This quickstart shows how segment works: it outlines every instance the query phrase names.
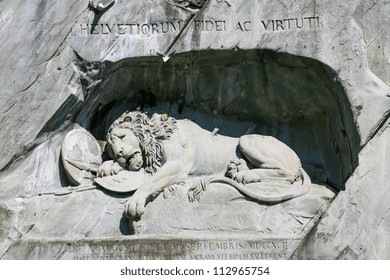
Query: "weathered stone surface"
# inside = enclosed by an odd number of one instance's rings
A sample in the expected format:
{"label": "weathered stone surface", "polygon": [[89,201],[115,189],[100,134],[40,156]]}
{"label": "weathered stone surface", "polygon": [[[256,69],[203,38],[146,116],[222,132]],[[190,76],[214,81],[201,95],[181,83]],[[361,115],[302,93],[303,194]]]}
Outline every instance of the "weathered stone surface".
{"label": "weathered stone surface", "polygon": [[[68,109],[73,106],[82,94],[78,89],[78,83],[73,82],[74,70],[71,64],[73,56],[72,50],[66,45],[66,39],[76,19],[86,10],[86,6],[78,5],[79,1],[58,2],[50,4],[43,1],[37,2],[14,1],[1,3],[1,30],[0,35],[3,43],[0,48],[0,58],[3,62],[0,80],[3,87],[1,98],[0,120],[2,125],[2,135],[8,135],[7,139],[2,138],[0,160],[0,168],[2,169],[14,159],[27,153],[35,146],[46,138],[38,138],[44,133],[43,128],[48,121],[63,105],[68,104]],[[62,112],[65,116],[68,112]]]}
{"label": "weathered stone surface", "polygon": [[[179,237],[210,236],[217,238],[223,231],[223,236],[260,236],[267,239],[278,238],[302,239],[306,234],[311,222],[315,223],[318,215],[324,211],[334,196],[333,192],[319,186],[313,185],[309,194],[272,207],[267,206],[245,200],[245,197],[233,188],[222,184],[210,185],[199,201],[188,202],[188,187],[179,187],[167,198],[160,196],[148,207],[144,217],[139,221],[131,222],[136,234],[156,235],[163,234]],[[284,225],[280,228],[280,223]]]}
{"label": "weathered stone surface", "polygon": [[[289,145],[298,155],[313,181],[321,185],[328,184],[341,190],[321,220],[295,254],[294,258],[345,258],[354,259],[389,258],[388,178],[386,172],[389,168],[388,124],[390,103],[390,59],[388,31],[390,6],[382,1],[364,1],[354,0],[319,3],[315,1],[247,1],[208,1],[202,7],[182,8],[162,0],[136,1],[118,1],[100,14],[88,8],[88,1],[56,1],[50,4],[43,1],[0,1],[0,50],[2,91],[0,97],[1,148],[0,157],[0,256],[15,245],[6,258],[55,258],[59,255],[23,254],[29,238],[54,237],[78,238],[117,237],[134,233],[140,235],[159,232],[173,234],[172,217],[158,211],[166,201],[161,195],[149,206],[149,218],[135,223],[132,229],[122,213],[128,196],[93,190],[62,195],[70,183],[61,164],[60,150],[65,134],[78,125],[90,131],[99,140],[103,140],[108,127],[122,112],[140,107],[149,111],[168,112],[178,118],[188,117],[211,132],[217,126],[221,135],[238,136],[248,132],[273,136]],[[293,210],[287,205],[280,206],[281,219],[302,217],[308,223],[307,209]],[[259,218],[266,219],[271,215],[259,205],[253,205]],[[174,201],[185,196],[185,189],[180,189],[168,199]],[[165,224],[154,224],[154,218],[163,215]],[[239,211],[232,206],[229,211],[240,221]],[[257,235],[261,236],[267,230],[254,226]],[[179,223],[193,230],[183,216]],[[313,197],[313,208],[321,203]],[[328,193],[321,196],[326,199],[332,196]],[[159,105],[150,109],[155,102]]]}
{"label": "weathered stone surface", "polygon": [[309,235],[309,238],[296,255],[297,258],[340,259],[389,259],[389,210],[389,186],[388,170],[390,165],[389,156],[389,126],[388,121],[371,142],[367,144],[359,155],[361,162],[354,174],[347,182],[346,191],[339,194],[329,208],[321,221]]}
{"label": "weathered stone surface", "polygon": [[384,1],[376,1],[372,0],[370,1],[361,1],[355,12],[354,18],[360,29],[361,27],[363,39],[366,45],[368,68],[384,82],[388,85],[390,84],[390,74],[388,70],[390,59],[389,61],[390,53],[390,38],[385,27],[390,21],[387,16],[390,11],[390,5]]}

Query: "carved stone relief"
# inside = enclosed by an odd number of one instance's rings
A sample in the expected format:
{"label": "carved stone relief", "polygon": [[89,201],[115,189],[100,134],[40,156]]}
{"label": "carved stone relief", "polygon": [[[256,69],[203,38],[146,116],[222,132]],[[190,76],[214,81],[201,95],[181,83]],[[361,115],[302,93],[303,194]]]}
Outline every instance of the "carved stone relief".
{"label": "carved stone relief", "polygon": [[[188,196],[190,201],[199,200],[202,193],[212,183],[224,184],[237,190],[250,200],[262,203],[277,203],[298,197],[305,194],[310,190],[311,182],[309,177],[302,167],[298,156],[285,144],[270,136],[253,135],[246,135],[236,138],[219,135],[217,130],[210,132],[204,130],[189,120],[177,120],[166,115],[155,114],[149,118],[145,113],[138,112],[124,113],[109,129],[107,136],[107,146],[108,152],[113,160],[107,161],[99,168],[99,176],[104,176],[130,172],[127,182],[119,182],[128,185],[128,191],[136,190],[126,205],[125,213],[130,217],[137,217],[143,214],[149,197],[155,197],[170,186],[186,184],[187,179],[197,178],[190,188]],[[280,193],[267,193],[272,189],[278,189]],[[110,189],[124,189],[113,185]],[[143,175],[143,180],[139,180],[139,172]],[[130,179],[133,173],[136,180]]]}
{"label": "carved stone relief", "polygon": [[[106,137],[105,153],[110,157],[98,167],[94,166],[94,180],[97,187],[107,190],[109,195],[120,194],[125,197],[124,209],[125,222],[135,235],[140,236],[146,234],[167,235],[172,234],[195,238],[195,232],[202,232],[202,236],[214,237],[222,228],[225,236],[235,237],[235,230],[240,230],[242,234],[251,236],[257,232],[268,238],[288,238],[293,241],[301,239],[333,197],[335,193],[319,185],[312,183],[295,152],[285,144],[273,137],[251,134],[235,137],[220,135],[218,127],[211,131],[205,130],[189,119],[177,119],[165,114],[155,113],[151,115],[138,111],[124,112],[109,128]],[[89,145],[98,146],[97,140],[92,140],[90,134],[76,129],[67,134],[63,143],[63,150],[75,150],[70,139],[77,135],[88,140]],[[77,160],[71,166],[77,165],[82,170],[88,170],[90,159],[85,161]],[[285,213],[286,217],[275,218],[275,213]],[[225,208],[226,214],[219,213],[220,207]],[[219,219],[206,219],[218,215]],[[290,255],[297,247],[291,247]]]}

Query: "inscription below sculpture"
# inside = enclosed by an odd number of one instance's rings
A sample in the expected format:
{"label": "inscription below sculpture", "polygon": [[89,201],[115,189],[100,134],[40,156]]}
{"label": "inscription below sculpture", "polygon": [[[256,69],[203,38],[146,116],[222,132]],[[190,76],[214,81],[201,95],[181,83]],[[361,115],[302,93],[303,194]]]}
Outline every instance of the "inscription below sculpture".
{"label": "inscription below sculpture", "polygon": [[211,239],[187,240],[173,238],[164,240],[137,239],[75,240],[65,240],[62,242],[49,240],[45,242],[41,240],[32,239],[28,240],[20,240],[16,246],[28,246],[29,250],[24,250],[22,254],[14,255],[17,251],[10,250],[7,254],[6,258],[17,259],[33,259],[37,258],[46,259],[100,260],[236,260],[285,259],[289,259],[300,243],[300,239],[261,239],[251,240],[231,239],[227,240],[221,239]]}
{"label": "inscription below sculpture", "polygon": [[[260,202],[277,203],[303,195],[308,192],[311,185],[310,178],[302,168],[300,160],[293,150],[283,143],[270,136],[255,135],[246,135],[236,138],[220,135],[217,129],[212,132],[203,129],[189,119],[177,120],[165,114],[155,114],[150,117],[146,113],[136,112],[125,113],[112,124],[107,133],[107,150],[112,160],[104,162],[98,171],[98,175],[104,178],[96,179],[97,184],[112,190],[127,191],[136,190],[126,204],[125,211],[128,217],[138,217],[144,213],[146,204],[163,191],[169,191],[172,187],[190,183],[188,197],[190,201],[198,200],[209,184],[219,183],[236,189],[249,199]],[[278,191],[271,191],[272,187]],[[120,184],[119,188],[116,183]]]}

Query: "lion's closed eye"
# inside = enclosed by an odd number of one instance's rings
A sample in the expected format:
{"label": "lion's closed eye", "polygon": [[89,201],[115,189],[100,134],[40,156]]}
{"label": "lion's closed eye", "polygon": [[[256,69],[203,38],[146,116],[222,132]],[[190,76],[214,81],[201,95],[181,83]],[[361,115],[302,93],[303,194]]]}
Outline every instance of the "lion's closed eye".
{"label": "lion's closed eye", "polygon": [[140,151],[137,151],[133,153],[130,157],[130,159],[132,159],[140,155]]}

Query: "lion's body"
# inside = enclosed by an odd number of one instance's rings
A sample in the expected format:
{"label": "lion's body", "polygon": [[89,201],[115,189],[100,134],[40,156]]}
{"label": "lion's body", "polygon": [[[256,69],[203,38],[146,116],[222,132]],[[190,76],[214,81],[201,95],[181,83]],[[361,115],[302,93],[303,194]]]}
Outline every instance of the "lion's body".
{"label": "lion's body", "polygon": [[[182,173],[189,175],[217,175],[224,176],[228,165],[232,159],[239,158],[245,158],[253,168],[262,168],[265,173],[271,173],[276,170],[279,172],[278,178],[274,177],[261,178],[255,181],[278,179],[285,173],[285,176],[296,176],[301,166],[300,161],[295,152],[286,145],[275,138],[270,136],[254,135],[245,135],[237,138],[219,135],[203,129],[196,124],[188,120],[178,120],[177,123],[178,128],[174,133],[169,140],[164,141],[164,147],[167,147],[163,153],[172,161],[181,161]],[[291,184],[295,179],[290,179]]]}
{"label": "lion's body", "polygon": [[[178,120],[177,122],[178,128],[175,133],[178,137],[173,137],[165,143],[174,147],[166,152],[171,154],[171,160],[179,160],[183,162],[183,171],[188,175],[210,175],[214,174],[223,175],[226,171],[227,166],[232,159],[239,157],[237,148],[239,139],[231,137],[216,135],[209,131],[203,129],[194,123],[188,120]],[[176,148],[180,146],[180,150]]]}

